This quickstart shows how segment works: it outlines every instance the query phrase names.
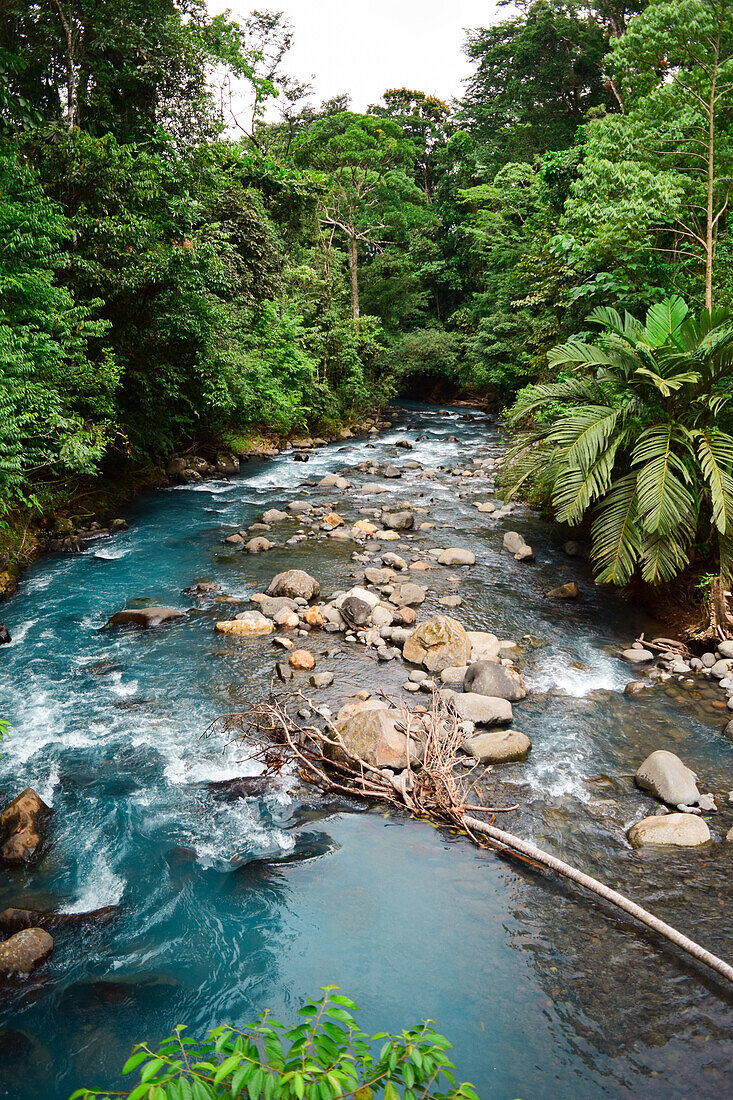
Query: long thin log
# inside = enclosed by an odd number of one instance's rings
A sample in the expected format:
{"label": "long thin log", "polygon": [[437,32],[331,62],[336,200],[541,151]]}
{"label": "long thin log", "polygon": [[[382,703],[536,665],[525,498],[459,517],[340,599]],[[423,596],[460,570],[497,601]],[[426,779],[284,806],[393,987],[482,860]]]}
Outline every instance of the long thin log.
{"label": "long thin log", "polygon": [[469,828],[523,854],[579,884],[626,912],[728,980],[733,984],[733,967],[620,893],[523,839],[473,817],[466,816],[465,821]]}

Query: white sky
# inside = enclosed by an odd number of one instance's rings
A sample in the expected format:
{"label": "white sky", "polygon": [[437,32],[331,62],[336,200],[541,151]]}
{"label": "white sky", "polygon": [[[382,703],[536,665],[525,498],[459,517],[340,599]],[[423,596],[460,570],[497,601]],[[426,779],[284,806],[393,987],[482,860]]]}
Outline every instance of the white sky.
{"label": "white sky", "polygon": [[230,10],[233,16],[244,19],[252,9],[283,11],[294,28],[294,44],[284,64],[287,72],[298,79],[314,83],[314,104],[343,93],[350,94],[353,109],[359,111],[378,101],[382,93],[390,87],[406,87],[421,90],[447,100],[460,93],[469,69],[462,52],[465,29],[491,24],[511,14],[505,9],[498,9],[495,0],[360,0],[254,0],[209,0],[210,11]]}

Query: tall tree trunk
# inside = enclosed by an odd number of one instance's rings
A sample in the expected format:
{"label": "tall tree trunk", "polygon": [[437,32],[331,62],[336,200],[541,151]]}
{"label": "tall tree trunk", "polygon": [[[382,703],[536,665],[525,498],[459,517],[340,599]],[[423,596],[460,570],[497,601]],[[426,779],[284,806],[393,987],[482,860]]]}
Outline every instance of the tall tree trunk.
{"label": "tall tree trunk", "polygon": [[58,14],[64,33],[66,44],[66,67],[67,89],[66,124],[69,131],[73,130],[77,122],[78,108],[78,81],[76,47],[78,39],[78,32],[74,24],[74,17],[70,4],[68,13],[65,13],[59,0],[52,0]]}
{"label": "tall tree trunk", "polygon": [[359,290],[358,283],[358,251],[357,240],[353,235],[349,235],[347,240],[348,256],[351,284],[351,293],[352,311],[354,320],[358,319],[360,315]]}
{"label": "tall tree trunk", "polygon": [[716,86],[719,63],[719,55],[720,37],[716,44],[714,63],[712,68],[710,96],[708,110],[707,184],[706,234],[705,247],[705,304],[708,311],[712,311],[712,285],[713,275],[715,218],[714,207],[715,161],[715,122]]}

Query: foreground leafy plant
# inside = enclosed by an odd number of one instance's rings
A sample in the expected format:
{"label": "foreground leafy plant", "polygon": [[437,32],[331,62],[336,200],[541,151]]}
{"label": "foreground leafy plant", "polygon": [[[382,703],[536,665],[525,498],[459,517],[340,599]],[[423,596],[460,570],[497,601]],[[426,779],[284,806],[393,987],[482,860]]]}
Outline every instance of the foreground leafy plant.
{"label": "foreground leafy plant", "polygon": [[597,308],[588,319],[604,330],[595,343],[576,338],[554,349],[548,356],[550,366],[571,372],[559,382],[529,387],[520,396],[511,414],[512,423],[540,419],[522,434],[509,456],[515,490],[529,477],[541,483],[551,500],[557,521],[575,525],[592,514],[592,552],[600,581],[627,584],[639,570],[644,581],[653,584],[674,579],[688,564],[696,539],[711,544],[721,578],[733,573],[733,437],[730,433],[733,392],[733,321],[729,313],[718,310],[692,318],[682,298],[671,297],[649,308],[645,323],[609,308]]}
{"label": "foreground leafy plant", "polygon": [[[479,1100],[471,1084],[455,1085],[454,1066],[447,1054],[449,1041],[435,1032],[429,1021],[395,1035],[380,1033],[371,1037],[359,1029],[352,1014],[358,1007],[333,986],[326,986],[322,998],[307,1003],[298,1011],[305,1021],[290,1030],[264,1012],[255,1023],[241,1031],[229,1026],[217,1027],[203,1043],[185,1035],[181,1025],[157,1048],[141,1043],[123,1068],[123,1075],[138,1071],[139,1083],[129,1092],[80,1088],[69,1100],[108,1100],[113,1096],[127,1096],[129,1100],[193,1100],[246,1097],[250,1100],[334,1100],[338,1097],[368,1100],[379,1094],[386,1100],[423,1100]],[[376,1057],[372,1045],[381,1039],[383,1043]]]}

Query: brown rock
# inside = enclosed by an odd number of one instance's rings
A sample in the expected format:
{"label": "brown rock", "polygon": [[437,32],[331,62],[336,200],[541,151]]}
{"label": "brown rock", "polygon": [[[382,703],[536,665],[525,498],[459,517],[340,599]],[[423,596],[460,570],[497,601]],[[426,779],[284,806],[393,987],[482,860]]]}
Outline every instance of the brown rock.
{"label": "brown rock", "polygon": [[580,590],[576,582],[572,581],[552,589],[546,593],[546,597],[551,599],[568,600],[575,600],[580,598],[581,594]]}
{"label": "brown rock", "polygon": [[315,658],[311,652],[307,650],[302,649],[293,651],[290,655],[289,660],[290,665],[293,669],[302,671],[311,670],[316,666]]}
{"label": "brown rock", "polygon": [[39,854],[43,838],[43,825],[51,810],[32,788],[27,788],[5,807],[0,816],[0,857],[4,862],[16,864],[30,861]]}
{"label": "brown rock", "polygon": [[403,653],[404,659],[415,664],[421,664],[430,671],[440,672],[443,668],[469,664],[470,644],[466,631],[460,623],[448,616],[438,616],[420,624],[405,642]]}
{"label": "brown rock", "polygon": [[[347,750],[367,763],[377,767],[387,767],[402,771],[407,765],[408,740],[404,732],[398,730],[395,723],[400,716],[398,711],[380,707],[376,709],[366,709],[337,721],[336,726]],[[417,764],[421,758],[423,746],[411,737],[409,748],[411,763]],[[339,746],[328,746],[327,751],[331,758],[346,763],[350,758]]]}
{"label": "brown rock", "polygon": [[29,974],[32,970],[49,956],[55,944],[48,932],[38,928],[28,928],[17,932],[0,945],[0,974]]}
{"label": "brown rock", "polygon": [[99,909],[80,913],[60,913],[48,910],[35,910],[15,908],[8,908],[0,912],[0,930],[5,933],[12,934],[24,929],[45,929],[62,928],[87,923],[105,923],[118,917],[121,909],[117,906],[107,906]]}
{"label": "brown rock", "polygon": [[252,637],[270,634],[274,631],[274,623],[259,612],[249,610],[236,619],[216,622],[216,628],[217,632],[228,635]]}
{"label": "brown rock", "polygon": [[303,620],[310,626],[321,628],[326,624],[323,616],[317,606],[308,606],[303,613]]}
{"label": "brown rock", "polygon": [[152,606],[141,608],[128,608],[113,615],[105,626],[133,626],[143,628],[153,628],[178,618],[184,617],[184,613],[178,610],[161,606]]}
{"label": "brown rock", "polygon": [[323,520],[323,524],[331,528],[335,528],[343,526],[345,522],[341,516],[334,512],[326,514]]}
{"label": "brown rock", "polygon": [[401,622],[406,625],[412,625],[416,620],[416,613],[413,607],[402,607],[397,610],[397,614]]}

